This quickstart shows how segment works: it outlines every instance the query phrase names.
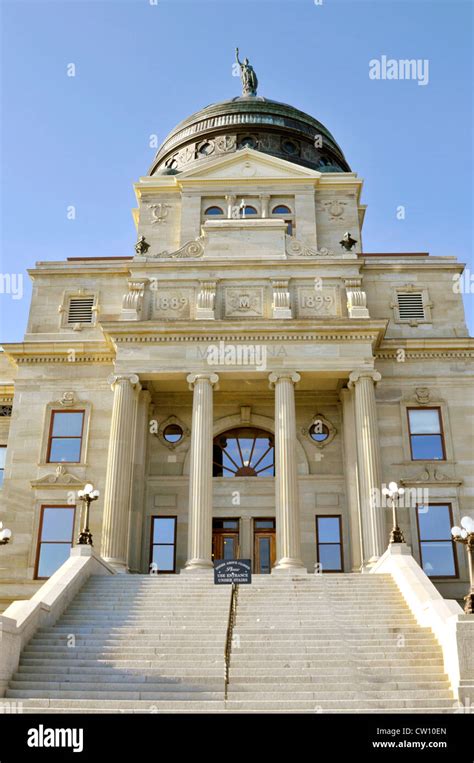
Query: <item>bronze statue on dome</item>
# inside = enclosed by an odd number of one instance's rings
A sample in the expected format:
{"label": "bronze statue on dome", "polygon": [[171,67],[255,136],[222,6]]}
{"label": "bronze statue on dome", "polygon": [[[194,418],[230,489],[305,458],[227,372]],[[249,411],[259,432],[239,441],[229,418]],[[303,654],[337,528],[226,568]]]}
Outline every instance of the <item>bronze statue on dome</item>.
{"label": "bronze statue on dome", "polygon": [[242,92],[243,96],[257,96],[258,80],[254,68],[250,65],[248,57],[242,63],[239,59],[239,49],[236,47],[236,60],[241,69]]}

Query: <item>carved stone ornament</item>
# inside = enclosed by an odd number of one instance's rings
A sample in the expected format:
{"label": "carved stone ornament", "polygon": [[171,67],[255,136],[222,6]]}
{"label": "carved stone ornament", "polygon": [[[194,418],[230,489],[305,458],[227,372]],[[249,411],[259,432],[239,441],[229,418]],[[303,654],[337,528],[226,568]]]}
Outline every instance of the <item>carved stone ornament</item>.
{"label": "carved stone ornament", "polygon": [[351,251],[357,242],[357,240],[352,237],[350,233],[351,232],[346,232],[343,237],[341,241],[339,242],[342,248],[349,252]]}
{"label": "carved stone ornament", "polygon": [[147,205],[151,212],[152,224],[161,224],[165,223],[168,216],[171,205],[164,203],[156,203]]}
{"label": "carved stone ornament", "polygon": [[431,400],[431,395],[429,387],[417,387],[415,390],[414,398],[416,402],[420,405],[428,405]]}
{"label": "carved stone ornament", "polygon": [[181,248],[173,252],[170,252],[166,250],[154,255],[150,255],[150,257],[164,259],[193,259],[202,257],[204,253],[203,237],[200,237],[194,240],[186,242]]}
{"label": "carved stone ornament", "polygon": [[[302,427],[301,432],[311,443],[313,445],[320,449],[324,448],[333,440],[337,433],[337,430],[333,424],[324,416],[320,413],[316,413],[307,427]],[[326,439],[319,441],[315,440],[311,435],[311,430],[314,425],[319,426],[319,431],[326,433],[325,430],[327,431],[327,435]]]}
{"label": "carved stone ornament", "polygon": [[437,484],[441,483],[445,486],[458,486],[463,484],[463,480],[448,475],[440,471],[438,467],[428,463],[419,475],[408,477],[400,480],[401,484],[405,486],[411,486],[431,484]]}
{"label": "carved stone ornament", "polygon": [[31,486],[36,488],[47,487],[63,488],[69,486],[75,489],[79,489],[87,483],[84,479],[80,479],[74,475],[67,472],[65,467],[63,464],[59,464],[56,468],[54,473],[47,474],[35,480],[30,481]]}
{"label": "carved stone ornament", "polygon": [[343,220],[344,209],[348,202],[342,202],[338,199],[334,199],[329,201],[323,202],[318,207],[327,212],[328,216],[332,219],[338,219]]}
{"label": "carved stone ornament", "polygon": [[[182,445],[187,438],[189,438],[191,431],[178,417],[171,415],[160,424],[155,435],[160,441],[165,446],[171,450],[173,450]],[[178,426],[182,431],[182,436],[177,442],[171,442],[165,439],[164,432],[166,428],[171,426]]]}
{"label": "carved stone ornament", "polygon": [[58,405],[65,407],[74,407],[77,403],[76,397],[74,391],[67,391],[62,394],[62,398],[58,401]]}
{"label": "carved stone ornament", "polygon": [[135,317],[136,319],[140,317],[143,304],[146,282],[144,281],[131,282],[131,280],[128,284],[128,291],[123,295],[122,302],[122,312],[125,313],[127,317]]}
{"label": "carved stone ornament", "polygon": [[285,239],[286,243],[286,254],[290,257],[312,257],[335,256],[332,251],[325,248],[317,249],[307,246],[294,237],[286,235]]}
{"label": "carved stone ornament", "polygon": [[9,405],[0,405],[0,417],[11,417],[12,413],[12,405],[8,404]]}

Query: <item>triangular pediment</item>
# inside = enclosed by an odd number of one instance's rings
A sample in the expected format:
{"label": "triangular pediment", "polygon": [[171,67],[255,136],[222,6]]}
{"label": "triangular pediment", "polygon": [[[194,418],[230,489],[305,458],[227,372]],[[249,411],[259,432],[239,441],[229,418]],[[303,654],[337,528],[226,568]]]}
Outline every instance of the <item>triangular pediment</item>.
{"label": "triangular pediment", "polygon": [[189,180],[242,180],[258,178],[265,179],[275,179],[279,178],[286,179],[318,179],[322,174],[311,169],[300,166],[288,161],[251,149],[247,148],[238,151],[230,156],[217,157],[212,160],[207,160],[205,165],[182,172],[177,178],[178,182]]}

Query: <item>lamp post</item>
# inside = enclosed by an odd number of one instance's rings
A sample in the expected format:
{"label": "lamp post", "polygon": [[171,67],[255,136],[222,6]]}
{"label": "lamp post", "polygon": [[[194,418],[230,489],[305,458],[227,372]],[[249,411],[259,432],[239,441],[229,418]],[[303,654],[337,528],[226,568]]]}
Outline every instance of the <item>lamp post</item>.
{"label": "lamp post", "polygon": [[399,499],[405,492],[404,488],[399,488],[396,482],[390,482],[387,488],[382,489],[382,493],[387,496],[389,504],[392,508],[393,526],[390,535],[389,542],[390,544],[397,543],[405,543],[403,532],[398,525],[397,512],[397,508]]}
{"label": "lamp post", "polygon": [[89,529],[89,522],[90,504],[98,498],[100,494],[98,490],[94,489],[93,484],[87,483],[83,490],[78,491],[78,496],[85,506],[83,526],[82,530],[79,535],[78,541],[78,545],[93,545],[92,539],[92,535]]}
{"label": "lamp post", "polygon": [[3,527],[3,523],[1,521],[0,524],[0,545],[6,545],[11,540],[12,534],[11,530]]}
{"label": "lamp post", "polygon": [[464,610],[466,614],[474,614],[474,519],[470,517],[466,516],[461,519],[461,527],[454,526],[451,531],[454,541],[459,542],[467,546],[470,583],[470,592],[464,597],[465,603]]}

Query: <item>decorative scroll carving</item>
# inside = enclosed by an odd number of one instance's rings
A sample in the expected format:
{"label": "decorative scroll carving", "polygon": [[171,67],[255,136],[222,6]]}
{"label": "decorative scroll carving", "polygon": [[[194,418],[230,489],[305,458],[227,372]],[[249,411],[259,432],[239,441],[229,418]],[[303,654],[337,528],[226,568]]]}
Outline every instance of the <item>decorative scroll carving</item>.
{"label": "decorative scroll carving", "polygon": [[436,465],[427,465],[420,474],[412,477],[408,477],[400,480],[401,484],[408,486],[412,485],[435,484],[442,483],[446,486],[457,486],[463,484],[463,480],[447,475],[443,472],[442,473]]}
{"label": "decorative scroll carving", "polygon": [[85,483],[85,481],[80,479],[74,475],[67,472],[65,467],[63,464],[59,464],[56,468],[55,472],[31,481],[31,486],[36,488],[45,487],[58,487],[71,486],[75,488],[82,487]]}
{"label": "decorative scroll carving", "polygon": [[286,319],[292,317],[290,298],[289,283],[287,279],[281,280],[272,280],[273,294],[272,308],[273,314],[273,318]]}
{"label": "decorative scroll carving", "polygon": [[203,257],[204,252],[203,237],[198,237],[197,239],[187,242],[179,249],[173,252],[169,252],[165,250],[155,255],[149,255],[153,257],[165,259],[190,259]]}
{"label": "decorative scroll carving", "polygon": [[128,283],[128,291],[123,295],[122,304],[122,316],[131,319],[139,320],[141,316],[145,291],[146,281],[132,281]]}
{"label": "decorative scroll carving", "polygon": [[325,248],[318,249],[306,246],[306,245],[299,241],[294,237],[286,235],[285,239],[286,241],[286,254],[290,257],[296,256],[303,257],[312,257],[335,256],[332,251]]}
{"label": "decorative scroll carving", "polygon": [[196,314],[196,318],[212,320],[215,318],[215,306],[217,281],[201,281],[197,299]]}
{"label": "decorative scroll carving", "polygon": [[347,307],[349,315],[349,318],[370,318],[367,306],[367,297],[365,292],[362,288],[362,278],[354,278],[352,279],[347,279],[344,281],[347,297]]}

